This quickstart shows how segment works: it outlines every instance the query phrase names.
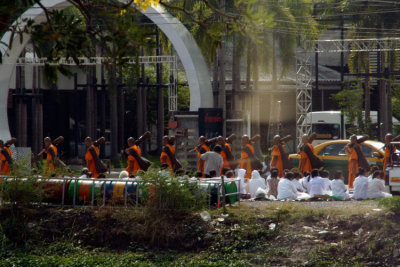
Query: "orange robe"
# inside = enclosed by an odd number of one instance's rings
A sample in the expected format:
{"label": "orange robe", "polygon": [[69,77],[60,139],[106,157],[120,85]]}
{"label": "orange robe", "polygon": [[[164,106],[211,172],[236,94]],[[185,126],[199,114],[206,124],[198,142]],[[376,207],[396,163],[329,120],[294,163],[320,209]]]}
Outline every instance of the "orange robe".
{"label": "orange robe", "polygon": [[[222,156],[223,160],[223,167],[222,167],[221,171],[222,173],[222,169],[225,168],[231,169],[231,167],[227,156],[224,150],[222,150],[220,154]],[[228,148],[231,153],[232,151],[231,146],[227,143],[225,143],[225,147],[227,147]]]}
{"label": "orange robe", "polygon": [[[168,164],[170,169],[173,171],[174,171],[174,167],[171,160],[166,152],[162,152],[160,158],[160,159],[161,164]],[[169,148],[173,156],[175,156],[175,148],[172,146],[168,144],[166,146]]]}
{"label": "orange robe", "polygon": [[[140,166],[138,162],[134,156],[130,155],[128,155],[128,165],[126,169],[126,170],[129,174],[129,176],[134,175],[136,175],[138,170],[141,170]],[[135,145],[134,145],[129,148],[135,150],[139,157],[140,155],[141,157],[141,150],[139,146]]]}
{"label": "orange robe", "polygon": [[[240,168],[246,170],[245,178],[251,178],[252,168],[250,155],[243,150],[241,152]],[[246,145],[254,155],[255,151],[252,145],[248,144],[246,144]]]}
{"label": "orange robe", "polygon": [[[302,174],[305,172],[311,173],[312,169],[312,166],[310,160],[308,156],[304,151],[305,150],[301,150],[300,152],[300,156],[299,169]],[[314,149],[312,145],[308,143],[304,144],[306,145],[311,149],[312,153],[314,153]],[[301,168],[301,163],[302,161],[306,161],[305,162],[302,169]]]}
{"label": "orange robe", "polygon": [[[0,171],[0,175],[9,175],[10,173],[9,163],[8,162],[5,156],[1,153],[0,154],[0,160],[3,164],[2,169]],[[3,149],[5,149],[12,158],[12,153],[10,149],[8,147],[4,146]]]}
{"label": "orange robe", "polygon": [[[98,178],[99,174],[96,170],[96,167],[94,157],[93,159],[92,155],[88,149],[87,150],[85,156],[86,164],[89,171],[90,172],[92,173],[92,177],[94,178]],[[93,145],[92,146],[99,157],[99,148]],[[90,164],[89,166],[89,162],[90,160]]]}
{"label": "orange robe", "polygon": [[[277,145],[274,145],[273,148],[272,153],[272,157],[271,166],[277,168],[278,170],[278,177],[284,177],[282,156],[279,149]],[[284,146],[282,146],[283,151],[286,152],[286,150]],[[275,159],[276,156],[276,161]]]}
{"label": "orange robe", "polygon": [[[354,148],[350,148],[350,152],[351,151],[349,160],[348,165],[348,173],[349,171],[348,180],[348,185],[350,189],[352,189],[355,178],[359,168],[358,160],[358,156],[356,151]],[[353,163],[354,165],[355,172],[353,172]],[[357,144],[360,148],[361,151],[361,146]]]}
{"label": "orange robe", "polygon": [[[392,156],[390,152],[390,147],[385,146],[385,151],[383,163],[383,172],[386,173],[386,167],[388,163],[388,159],[390,162],[390,157]],[[396,152],[396,148],[393,144],[393,153]]]}
{"label": "orange robe", "polygon": [[[55,160],[51,154],[46,150],[46,155],[47,153],[46,160],[46,169],[52,171],[54,171],[55,170],[54,161]],[[54,152],[54,156],[57,156],[58,154],[57,148],[53,145],[52,144],[49,146],[49,150],[51,148]]]}
{"label": "orange robe", "polygon": [[[203,153],[197,152],[198,158],[198,169],[203,175],[203,177],[205,177],[204,174],[204,169],[205,161],[200,158],[202,154]],[[210,150],[210,148],[206,145],[204,144],[200,146],[207,152],[211,151]]]}

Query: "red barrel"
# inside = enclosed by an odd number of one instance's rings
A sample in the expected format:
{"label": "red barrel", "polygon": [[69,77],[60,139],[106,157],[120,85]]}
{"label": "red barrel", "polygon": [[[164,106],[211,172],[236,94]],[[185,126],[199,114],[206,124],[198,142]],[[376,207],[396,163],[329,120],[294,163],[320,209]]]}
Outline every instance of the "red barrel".
{"label": "red barrel", "polygon": [[43,190],[43,201],[47,202],[56,203],[60,203],[62,202],[62,198],[63,186],[64,188],[64,197],[66,198],[70,181],[71,180],[57,179],[41,179],[41,186]]}

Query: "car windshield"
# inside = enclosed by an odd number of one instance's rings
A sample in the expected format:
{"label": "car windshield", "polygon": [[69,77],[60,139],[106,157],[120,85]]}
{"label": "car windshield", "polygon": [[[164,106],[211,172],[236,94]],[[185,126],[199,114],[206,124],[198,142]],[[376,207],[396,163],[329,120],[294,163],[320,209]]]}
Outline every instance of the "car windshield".
{"label": "car windshield", "polygon": [[312,125],[312,131],[316,133],[317,135],[316,139],[339,139],[340,133],[340,125],[338,124],[318,123]]}
{"label": "car windshield", "polygon": [[381,142],[371,141],[366,141],[365,143],[369,144],[369,145],[374,147],[376,150],[381,152],[384,153],[384,149],[383,149],[385,144]]}

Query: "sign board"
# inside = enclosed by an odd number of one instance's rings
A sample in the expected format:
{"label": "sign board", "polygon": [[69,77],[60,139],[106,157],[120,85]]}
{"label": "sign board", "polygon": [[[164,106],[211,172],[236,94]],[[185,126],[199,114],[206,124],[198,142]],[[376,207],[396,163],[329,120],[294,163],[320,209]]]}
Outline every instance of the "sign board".
{"label": "sign board", "polygon": [[223,113],[222,109],[218,108],[199,108],[198,113],[199,114],[198,118],[199,136],[205,136],[206,138],[210,138],[218,136],[223,134]]}

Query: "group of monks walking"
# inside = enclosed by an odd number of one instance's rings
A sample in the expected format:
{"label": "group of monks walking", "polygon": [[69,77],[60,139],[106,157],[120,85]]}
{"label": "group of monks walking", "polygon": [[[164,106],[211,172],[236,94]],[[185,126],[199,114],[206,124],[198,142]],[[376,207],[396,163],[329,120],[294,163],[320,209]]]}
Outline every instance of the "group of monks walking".
{"label": "group of monks walking", "polygon": [[[276,135],[273,140],[273,145],[270,149],[272,159],[269,166],[263,166],[256,155],[254,144],[260,140],[260,134],[251,138],[245,134],[241,138],[241,145],[240,158],[235,159],[232,149],[233,142],[238,138],[233,134],[227,138],[220,136],[208,139],[203,136],[199,137],[197,146],[188,152],[196,152],[198,157],[197,168],[197,177],[214,177],[239,168],[246,170],[245,178],[250,180],[253,170],[258,170],[276,168],[278,172],[278,177],[284,177],[284,170],[293,168],[286,152],[285,144],[293,138],[289,135],[282,137]],[[360,167],[368,171],[370,167],[363,153],[361,144],[368,139],[368,135],[358,138],[354,135],[350,137],[350,141],[344,148],[349,156],[348,169],[348,181],[349,189],[353,188],[354,181]],[[142,156],[140,144],[151,136],[151,132],[147,132],[135,140],[132,136],[127,139],[128,146],[125,150],[127,157],[127,170],[129,178],[137,175],[139,171],[147,171],[152,163]],[[86,137],[84,142],[87,147],[85,157],[86,167],[91,174],[91,178],[105,178],[107,167],[100,158],[100,146],[106,142],[104,136],[94,141],[90,137]],[[298,170],[303,175],[310,173],[314,169],[323,169],[323,162],[314,153],[314,149],[311,144],[316,134],[302,136],[302,143],[298,152],[300,156]],[[176,157],[175,137],[164,136],[162,140],[163,146],[160,158],[161,168],[168,169],[173,173],[183,173],[182,165]],[[61,136],[52,141],[49,137],[44,138],[44,148],[38,155],[46,154],[45,170],[44,175],[49,176],[55,173],[57,167],[64,164],[59,159],[57,146],[65,139]],[[9,175],[12,162],[12,152],[10,148],[17,140],[13,138],[6,142],[0,141],[0,175]],[[391,165],[395,156],[396,148],[392,142],[400,140],[400,136],[395,137],[390,134],[386,134],[385,139],[383,166],[384,173],[387,166]]]}

